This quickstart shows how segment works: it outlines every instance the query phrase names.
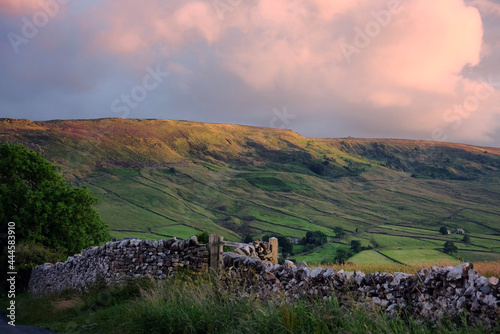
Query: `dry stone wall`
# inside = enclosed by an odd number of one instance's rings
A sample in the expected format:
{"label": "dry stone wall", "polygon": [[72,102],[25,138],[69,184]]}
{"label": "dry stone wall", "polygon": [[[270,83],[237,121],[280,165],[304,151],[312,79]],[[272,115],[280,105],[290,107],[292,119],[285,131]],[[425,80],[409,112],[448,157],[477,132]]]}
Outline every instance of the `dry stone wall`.
{"label": "dry stone wall", "polygon": [[[433,267],[421,270],[414,274],[400,273],[389,274],[385,273],[365,274],[359,271],[350,272],[325,268],[310,269],[305,263],[294,264],[288,260],[282,265],[273,265],[265,261],[269,249],[257,243],[223,255],[224,269],[219,277],[224,288],[236,294],[256,294],[262,298],[278,293],[284,294],[289,301],[305,298],[329,298],[336,295],[340,303],[356,302],[382,308],[390,316],[403,312],[438,322],[444,316],[459,317],[464,314],[472,321],[491,323],[498,321],[500,309],[500,281],[494,277],[487,278],[474,271],[472,264],[466,263],[453,267]],[[123,280],[144,277],[164,278],[174,273],[180,266],[196,271],[208,269],[209,255],[205,245],[199,244],[195,236],[181,241],[175,239],[155,241],[134,239],[108,243],[101,247],[91,247],[61,263],[40,265],[34,268],[30,280],[30,291],[35,295],[64,291],[68,289],[83,290],[101,280],[109,284]]]}
{"label": "dry stone wall", "polygon": [[493,277],[487,278],[478,274],[468,262],[454,267],[434,267],[422,269],[415,274],[410,274],[398,272],[393,274],[378,272],[374,274],[365,274],[359,271],[349,272],[342,270],[337,271],[327,268],[310,269],[305,263],[300,263],[296,266],[288,260],[284,265],[270,265],[259,261],[254,258],[225,253],[224,260],[227,269],[221,274],[221,280],[225,287],[237,294],[255,293],[264,298],[275,293],[283,294],[291,301],[301,298],[328,298],[335,295],[342,302],[349,303],[355,301],[369,305],[378,305],[391,316],[403,311],[413,315],[438,321],[444,316],[458,317],[464,314],[472,321],[479,321],[494,324],[498,320],[500,308],[500,286],[498,278]]}
{"label": "dry stone wall", "polygon": [[35,295],[59,292],[69,289],[78,290],[83,290],[101,280],[107,283],[119,282],[124,279],[131,279],[149,276],[157,278],[164,278],[175,272],[178,268],[183,267],[198,271],[208,268],[208,252],[205,245],[199,244],[196,236],[183,240],[172,239],[156,241],[132,239],[107,243],[101,247],[90,247],[82,251],[82,253],[68,258],[66,262],[53,264],[47,263],[34,268],[30,278],[29,289]]}

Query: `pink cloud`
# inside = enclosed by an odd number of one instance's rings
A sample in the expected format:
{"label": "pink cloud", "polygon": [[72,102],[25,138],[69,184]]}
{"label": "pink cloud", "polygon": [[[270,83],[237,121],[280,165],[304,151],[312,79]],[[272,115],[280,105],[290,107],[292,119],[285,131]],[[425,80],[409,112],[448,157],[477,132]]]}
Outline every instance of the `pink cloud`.
{"label": "pink cloud", "polygon": [[147,57],[153,47],[158,47],[163,53],[167,55],[178,48],[196,42],[203,41],[209,44],[216,41],[220,33],[220,21],[209,3],[200,1],[178,2],[150,2],[144,3],[131,0],[125,0],[118,2],[109,2],[105,11],[101,10],[103,5],[96,6],[94,13],[105,29],[96,39],[94,47],[100,50],[106,49],[119,54],[138,56],[142,55]]}
{"label": "pink cloud", "polygon": [[[485,100],[457,128],[442,115],[473,92],[480,81],[464,78],[463,70],[480,65],[484,54],[482,13],[496,13],[498,6],[488,0],[409,0],[405,1],[375,0],[257,0],[236,2],[226,1],[234,6],[221,17],[210,1],[189,0],[153,1],[120,0],[96,2],[89,16],[76,22],[84,31],[91,30],[94,36],[87,49],[92,52],[109,54],[131,67],[143,67],[161,60],[168,60],[171,72],[182,78],[195,76],[197,72],[178,59],[170,59],[187,49],[201,59],[209,53],[218,68],[209,70],[229,73],[245,86],[248,92],[265,100],[281,93],[289,98],[283,105],[293,104],[304,106],[299,112],[305,117],[323,117],[326,112],[375,126],[385,127],[390,119],[393,126],[409,132],[430,133],[442,126],[462,138],[488,138],[498,127],[498,90],[493,89],[491,97]],[[0,11],[17,14],[40,8],[37,0],[8,1],[0,0]],[[369,37],[364,46],[355,45],[360,30]],[[348,44],[357,49],[348,58],[341,46]],[[336,108],[336,104],[349,106],[343,109]]]}
{"label": "pink cloud", "polygon": [[[463,1],[453,0],[430,1],[426,0],[391,1],[383,0],[334,1],[318,0],[258,0],[240,3],[221,20],[209,3],[200,1],[176,2],[168,7],[156,2],[147,6],[127,0],[113,7],[108,30],[101,38],[104,45],[115,52],[133,54],[146,52],[155,44],[162,44],[165,56],[173,51],[200,42],[216,47],[221,66],[238,76],[250,89],[263,94],[271,94],[279,89],[294,92],[294,97],[311,106],[310,114],[321,107],[332,93],[359,107],[363,106],[387,117],[409,120],[397,125],[410,131],[431,131],[443,123],[443,109],[460,101],[467,92],[463,87],[471,84],[461,76],[463,68],[477,66],[481,60],[483,28],[480,12]],[[358,28],[366,34],[374,27],[367,46],[361,47],[347,59],[340,46],[344,43],[354,44]],[[491,120],[496,111],[487,107],[488,101],[470,119],[471,126],[480,129],[478,137],[487,132],[488,124],[480,127],[481,121]],[[474,0],[475,4],[494,10],[494,6],[486,0]],[[237,32],[238,38],[230,38]]]}
{"label": "pink cloud", "polygon": [[483,30],[481,18],[477,9],[465,6],[460,1],[452,0],[435,1],[431,4],[427,1],[420,0],[406,3],[402,12],[394,18],[394,22],[381,33],[380,43],[371,50],[369,62],[374,70],[373,73],[399,87],[406,87],[433,92],[452,93],[462,70],[466,66],[473,66],[479,64]]}
{"label": "pink cloud", "polygon": [[15,15],[26,14],[32,12],[41,8],[39,0],[0,0],[0,13],[6,13],[11,15]]}

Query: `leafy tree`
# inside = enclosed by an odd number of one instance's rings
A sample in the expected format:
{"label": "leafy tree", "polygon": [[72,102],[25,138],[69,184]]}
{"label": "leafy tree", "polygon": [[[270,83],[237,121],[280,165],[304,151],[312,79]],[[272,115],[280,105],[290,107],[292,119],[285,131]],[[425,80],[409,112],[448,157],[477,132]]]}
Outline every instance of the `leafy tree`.
{"label": "leafy tree", "polygon": [[361,250],[361,242],[358,240],[352,240],[351,243],[351,250],[355,253],[359,253]]}
{"label": "leafy tree", "polygon": [[66,255],[77,253],[88,246],[93,245],[109,240],[108,227],[100,218],[98,214],[92,207],[97,200],[85,187],[79,188],[65,181],[62,175],[58,173],[55,166],[43,158],[41,154],[34,152],[19,144],[7,144],[0,145],[0,219],[3,231],[7,230],[6,223],[11,221],[16,223],[16,241],[31,241]]}
{"label": "leafy tree", "polygon": [[349,256],[347,251],[343,249],[337,249],[336,255],[335,257],[335,261],[339,264],[345,264],[345,262],[348,258]]}
{"label": "leafy tree", "polygon": [[471,244],[471,239],[469,235],[467,234],[465,234],[462,240],[465,244]]}
{"label": "leafy tree", "polygon": [[453,242],[449,241],[446,241],[444,245],[444,251],[445,253],[449,253],[451,256],[455,251],[455,254],[458,250],[458,249]]}
{"label": "leafy tree", "polygon": [[447,228],[443,226],[443,227],[440,228],[439,232],[444,235],[447,235],[448,234],[448,230]]}
{"label": "leafy tree", "polygon": [[343,227],[335,227],[333,230],[336,236],[336,238],[340,238],[340,239],[344,237],[345,237],[346,233]]}
{"label": "leafy tree", "polygon": [[316,231],[312,232],[313,231],[308,231],[305,236],[302,240],[302,244],[306,245],[309,244],[319,246],[324,244],[327,243],[327,235],[320,231]]}

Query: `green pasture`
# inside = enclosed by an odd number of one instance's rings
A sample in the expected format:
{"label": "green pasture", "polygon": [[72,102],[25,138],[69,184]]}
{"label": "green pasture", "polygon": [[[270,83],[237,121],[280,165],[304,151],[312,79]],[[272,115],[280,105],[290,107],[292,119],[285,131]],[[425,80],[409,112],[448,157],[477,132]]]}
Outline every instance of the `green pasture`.
{"label": "green pasture", "polygon": [[[175,166],[174,171],[169,168],[157,168],[127,169],[121,172],[116,169],[102,169],[99,175],[80,180],[100,199],[96,208],[111,228],[113,237],[134,237],[152,232],[182,238],[188,237],[202,230],[218,233],[228,240],[241,240],[248,234],[256,238],[268,233],[276,233],[289,237],[304,237],[307,231],[321,231],[331,237],[335,226],[343,227],[348,234],[343,242],[348,243],[353,239],[360,240],[363,246],[372,246],[374,240],[378,250],[395,256],[396,261],[411,264],[413,256],[424,261],[436,261],[449,260],[449,256],[435,250],[443,247],[445,241],[453,240],[461,252],[481,251],[487,253],[493,250],[500,250],[500,233],[496,229],[498,209],[487,203],[475,201],[473,196],[457,200],[449,194],[465,192],[470,185],[466,182],[416,180],[399,173],[376,167],[369,169],[364,180],[345,177],[329,180],[319,178],[310,173],[301,174],[279,170],[272,167],[238,170],[209,163]],[[329,244],[295,259],[318,264],[325,258],[333,261],[337,247],[350,247],[338,244]],[[441,235],[438,230],[442,225],[453,231],[456,227],[464,228],[472,238],[472,244],[466,245],[461,242],[462,235]],[[365,251],[352,257],[349,261],[366,262],[375,261],[388,262],[375,251]],[[162,237],[154,234],[148,238],[158,239]],[[129,230],[138,232],[119,232],[115,230]]]}
{"label": "green pasture", "polygon": [[395,264],[395,262],[382,255],[376,251],[372,250],[364,250],[350,258],[349,259],[348,261],[358,265],[368,265],[376,263],[382,265],[380,266]]}
{"label": "green pasture", "polygon": [[389,257],[399,262],[409,265],[416,265],[434,263],[438,264],[443,263],[452,263],[450,262],[460,263],[456,256],[454,257],[444,253],[437,250],[425,248],[404,248],[400,249],[381,250],[380,252]]}
{"label": "green pasture", "polygon": [[300,261],[304,261],[309,264],[320,264],[324,260],[325,260],[331,263],[335,262],[334,257],[335,259],[337,249],[344,249],[349,252],[350,247],[349,245],[337,243],[328,243],[314,249],[310,252],[306,254],[301,255],[292,257],[294,259],[298,262]]}

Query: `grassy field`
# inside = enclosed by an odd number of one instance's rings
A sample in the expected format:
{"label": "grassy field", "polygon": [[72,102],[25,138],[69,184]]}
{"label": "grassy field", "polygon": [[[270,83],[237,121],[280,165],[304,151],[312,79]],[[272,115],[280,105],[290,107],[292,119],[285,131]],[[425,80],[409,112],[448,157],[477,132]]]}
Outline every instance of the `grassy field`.
{"label": "grassy field", "polygon": [[431,249],[410,249],[407,248],[403,249],[397,249],[399,250],[390,249],[381,251],[381,253],[392,259],[410,266],[418,266],[423,264],[436,263],[446,263],[451,265],[455,265],[461,263],[457,258],[444,253],[437,250]]}
{"label": "grassy field", "polygon": [[381,266],[394,265],[395,263],[394,261],[381,254],[376,251],[372,250],[367,250],[359,253],[350,258],[349,261],[355,265],[362,266],[376,263]]}
{"label": "grassy field", "polygon": [[[342,226],[349,233],[343,243],[349,244],[351,240],[360,240],[363,246],[370,246],[399,262],[413,264],[412,258],[441,261],[446,260],[449,256],[436,250],[442,248],[446,241],[454,241],[459,249],[461,258],[472,261],[497,259],[500,254],[500,236],[488,226],[493,226],[498,208],[473,202],[461,203],[444,195],[427,184],[417,183],[413,178],[405,177],[400,178],[397,185],[375,181],[382,175],[394,177],[400,175],[388,170],[373,170],[366,175],[371,181],[358,181],[343,179],[327,181],[308,175],[247,171],[243,173],[229,168],[218,169],[204,164],[192,164],[176,168],[173,174],[169,168],[144,168],[116,173],[116,170],[103,170],[96,175],[78,180],[79,184],[86,184],[100,200],[97,208],[104,220],[110,224],[112,236],[116,238],[131,237],[159,239],[173,236],[185,238],[205,230],[223,235],[226,240],[241,241],[248,233],[257,239],[270,232],[290,237],[303,237],[307,231],[321,231],[330,236],[334,236],[333,227]],[[294,188],[289,191],[266,189],[247,181],[253,173],[288,181],[297,177],[302,184],[302,189]],[[314,264],[326,260],[334,261],[337,246],[329,245],[295,258]],[[445,226],[451,230],[457,227],[468,228],[472,243],[468,245],[461,242],[463,235],[443,235],[438,232],[440,226]],[[474,210],[481,213],[481,221],[464,220],[465,214]],[[446,181],[450,189],[459,192],[462,184],[450,181]],[[405,194],[388,190],[392,187],[406,188]],[[358,255],[349,261],[361,261],[367,255]],[[374,259],[386,262],[379,254]],[[458,205],[470,208],[460,210]]]}
{"label": "grassy field", "polygon": [[333,263],[335,262],[334,258],[338,249],[343,249],[347,251],[349,250],[350,246],[348,245],[336,243],[328,243],[320,247],[318,247],[304,255],[299,255],[292,258],[298,261],[304,261],[309,264],[317,264],[323,261],[327,263]]}

